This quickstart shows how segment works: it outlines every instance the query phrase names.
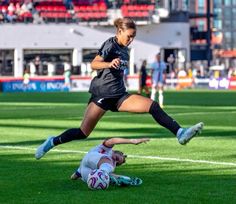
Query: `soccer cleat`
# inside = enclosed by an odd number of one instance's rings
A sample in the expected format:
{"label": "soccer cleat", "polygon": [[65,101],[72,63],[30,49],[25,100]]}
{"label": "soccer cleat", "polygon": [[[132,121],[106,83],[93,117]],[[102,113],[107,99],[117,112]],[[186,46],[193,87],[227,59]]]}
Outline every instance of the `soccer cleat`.
{"label": "soccer cleat", "polygon": [[134,186],[138,186],[142,184],[142,180],[141,179],[136,177],[132,177],[131,180],[131,181],[130,185]]}
{"label": "soccer cleat", "polygon": [[134,177],[131,178],[126,176],[121,176],[115,177],[111,175],[110,176],[110,184],[112,185],[121,186],[125,187],[123,186],[137,186],[142,184],[142,180],[140,178]]}
{"label": "soccer cleat", "polygon": [[198,134],[200,134],[203,128],[204,124],[205,123],[201,122],[189,128],[183,128],[183,129],[179,136],[178,135],[178,140],[181,145],[184,145],[188,143],[192,138]]}
{"label": "soccer cleat", "polygon": [[81,177],[81,174],[77,171],[73,173],[70,178],[72,179],[70,180],[74,180],[81,179],[82,175]]}
{"label": "soccer cleat", "polygon": [[45,139],[45,142],[38,147],[35,154],[35,158],[38,159],[39,159],[45,155],[48,151],[54,147],[53,143],[52,142],[52,141],[54,137],[48,137],[46,141]]}
{"label": "soccer cleat", "polygon": [[119,185],[118,181],[116,177],[112,175],[108,175],[110,176],[110,184],[112,185],[119,186]]}

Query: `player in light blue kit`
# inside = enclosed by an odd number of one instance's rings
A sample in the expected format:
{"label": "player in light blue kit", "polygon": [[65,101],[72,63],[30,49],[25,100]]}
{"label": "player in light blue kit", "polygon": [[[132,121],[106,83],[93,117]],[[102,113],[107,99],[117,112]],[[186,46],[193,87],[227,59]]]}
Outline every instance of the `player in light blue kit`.
{"label": "player in light blue kit", "polygon": [[125,163],[125,160],[127,156],[122,152],[115,150],[113,150],[114,145],[121,144],[132,144],[137,145],[139,144],[148,142],[150,140],[147,138],[134,139],[116,138],[111,138],[103,141],[103,143],[92,148],[84,157],[78,169],[72,174],[71,179],[74,180],[80,179],[85,182],[87,182],[88,177],[91,172],[96,169],[98,169],[102,170],[106,172],[110,175],[110,180],[111,184],[121,186],[126,186],[131,185],[136,186],[142,184],[142,180],[136,177],[131,178],[127,176],[125,176],[114,174],[114,169],[115,171],[116,166],[119,166]]}
{"label": "player in light blue kit", "polygon": [[165,69],[166,71],[166,66],[165,62],[161,61],[161,56],[159,52],[156,56],[156,61],[152,63],[151,67],[152,71],[152,84],[151,99],[155,101],[157,88],[158,88],[158,93],[159,95],[158,100],[160,107],[163,107],[163,99],[164,101],[163,93],[164,75]]}

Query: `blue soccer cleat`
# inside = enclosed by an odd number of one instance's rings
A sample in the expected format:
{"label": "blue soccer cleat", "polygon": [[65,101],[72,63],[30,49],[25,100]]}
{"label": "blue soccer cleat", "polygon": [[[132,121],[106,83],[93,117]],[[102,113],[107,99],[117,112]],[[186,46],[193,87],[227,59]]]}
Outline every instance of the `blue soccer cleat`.
{"label": "blue soccer cleat", "polygon": [[110,175],[110,183],[111,185],[120,186],[138,186],[142,184],[142,180],[141,179],[136,177],[120,176],[117,177]]}
{"label": "blue soccer cleat", "polygon": [[38,159],[39,159],[45,155],[48,151],[54,147],[53,142],[53,138],[55,137],[49,137],[49,139],[48,137],[46,141],[45,139],[45,142],[38,147],[35,154],[35,158]]}
{"label": "blue soccer cleat", "polygon": [[199,123],[189,128],[183,128],[183,129],[178,137],[177,137],[180,144],[183,145],[187,144],[193,137],[201,133],[202,129],[203,129],[204,123],[202,122]]}
{"label": "blue soccer cleat", "polygon": [[116,177],[110,174],[109,176],[110,178],[110,184],[112,185],[119,186],[119,185],[118,181]]}

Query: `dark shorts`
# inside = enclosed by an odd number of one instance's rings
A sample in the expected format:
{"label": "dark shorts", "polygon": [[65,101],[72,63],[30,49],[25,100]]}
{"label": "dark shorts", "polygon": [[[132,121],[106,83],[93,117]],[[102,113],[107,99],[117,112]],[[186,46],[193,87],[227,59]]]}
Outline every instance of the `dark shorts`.
{"label": "dark shorts", "polygon": [[118,97],[108,97],[110,98],[104,97],[97,97],[92,95],[90,99],[89,100],[88,104],[92,102],[93,102],[98,106],[104,110],[110,110],[114,112],[118,112],[118,110],[120,106],[123,102],[126,99],[131,95],[128,93],[126,93]]}
{"label": "dark shorts", "polygon": [[141,87],[145,87],[146,85],[146,77],[144,80],[142,77],[141,82]]}

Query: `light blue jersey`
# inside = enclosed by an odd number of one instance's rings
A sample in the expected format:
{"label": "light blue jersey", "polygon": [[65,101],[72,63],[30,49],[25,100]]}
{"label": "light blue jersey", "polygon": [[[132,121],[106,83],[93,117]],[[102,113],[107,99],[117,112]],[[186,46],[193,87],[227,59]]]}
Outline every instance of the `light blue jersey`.
{"label": "light blue jersey", "polygon": [[[87,182],[88,176],[93,170],[98,168],[98,164],[101,158],[107,158],[113,161],[112,156],[112,152],[113,152],[112,148],[106,146],[102,144],[99,145],[93,148],[85,155],[80,164],[80,166],[77,171],[80,173],[84,182]],[[114,162],[114,166],[115,168],[115,164]]]}
{"label": "light blue jersey", "polygon": [[159,83],[163,84],[164,80],[163,74],[166,69],[166,65],[165,62],[159,62],[155,61],[157,62],[152,63],[151,68],[153,70],[152,79],[152,84],[154,85],[158,85]]}

